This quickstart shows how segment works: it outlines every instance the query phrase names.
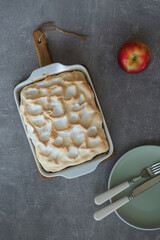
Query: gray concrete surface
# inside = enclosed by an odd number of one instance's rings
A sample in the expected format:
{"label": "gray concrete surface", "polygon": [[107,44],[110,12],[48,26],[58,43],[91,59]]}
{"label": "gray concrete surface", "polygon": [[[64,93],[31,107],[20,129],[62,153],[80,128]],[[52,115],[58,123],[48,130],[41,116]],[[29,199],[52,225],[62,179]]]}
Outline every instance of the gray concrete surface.
{"label": "gray concrete surface", "polygon": [[[93,202],[94,196],[106,190],[110,170],[121,155],[134,147],[146,144],[160,144],[160,33],[159,29],[160,21],[160,1],[152,0],[99,0],[30,0],[26,1],[14,0],[0,0],[0,98],[0,240],[7,240],[90,240],[135,240],[139,239],[150,240],[160,240],[160,231],[148,232],[133,229],[122,222],[114,214],[100,222],[94,222],[93,213],[97,209]],[[44,182],[40,178],[17,111],[13,97],[13,89],[16,84],[26,79],[34,69],[39,67],[36,54],[31,37],[32,33],[38,26],[47,21],[54,21],[59,27],[89,36],[87,42],[55,32],[47,34],[48,44],[53,61],[68,64],[80,63],[86,65],[89,70],[102,106],[116,150],[116,156],[111,160],[102,164],[91,174],[71,180],[59,178]],[[127,40],[142,40],[149,46],[152,56],[152,60],[148,69],[139,75],[129,75],[123,72],[119,67],[116,60],[119,47]]]}

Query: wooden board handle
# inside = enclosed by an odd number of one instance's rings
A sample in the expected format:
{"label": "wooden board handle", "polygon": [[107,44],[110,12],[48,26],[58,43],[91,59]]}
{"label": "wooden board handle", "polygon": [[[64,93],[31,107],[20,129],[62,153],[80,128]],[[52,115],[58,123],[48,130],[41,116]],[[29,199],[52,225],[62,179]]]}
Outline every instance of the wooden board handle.
{"label": "wooden board handle", "polygon": [[39,43],[39,39],[42,34],[42,31],[38,29],[34,31],[32,37],[34,43],[34,47],[35,46],[38,58],[40,67],[41,67],[51,64],[52,62],[50,55],[48,50],[47,43],[46,39],[44,35],[41,37],[41,41]]}

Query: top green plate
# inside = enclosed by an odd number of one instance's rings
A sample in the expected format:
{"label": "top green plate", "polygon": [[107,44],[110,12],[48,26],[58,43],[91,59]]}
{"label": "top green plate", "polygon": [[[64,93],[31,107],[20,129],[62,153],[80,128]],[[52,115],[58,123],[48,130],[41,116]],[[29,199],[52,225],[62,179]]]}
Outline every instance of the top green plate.
{"label": "top green plate", "polygon": [[[144,192],[122,207],[115,212],[120,218],[122,220],[126,223],[133,227],[140,229],[147,230],[160,230],[160,183],[159,183],[148,190]],[[141,146],[143,147],[138,147],[128,152],[121,157],[112,169],[109,180],[109,184],[108,188],[111,188],[127,180],[129,180],[136,176],[140,175],[142,169],[148,166],[160,161],[160,146]],[[114,203],[114,201],[132,193],[132,190],[143,182],[148,179],[142,179],[112,199]]]}

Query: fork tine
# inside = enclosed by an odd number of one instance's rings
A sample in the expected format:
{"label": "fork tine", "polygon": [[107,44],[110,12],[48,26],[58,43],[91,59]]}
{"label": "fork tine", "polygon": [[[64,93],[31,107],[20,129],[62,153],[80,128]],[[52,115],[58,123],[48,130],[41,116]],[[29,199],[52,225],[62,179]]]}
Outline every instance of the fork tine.
{"label": "fork tine", "polygon": [[149,176],[153,176],[156,175],[160,173],[160,162],[157,163],[147,167],[146,169],[149,174],[151,175]]}
{"label": "fork tine", "polygon": [[160,173],[160,169],[159,171],[153,172],[153,175],[156,175]]}
{"label": "fork tine", "polygon": [[160,168],[157,169],[151,172],[156,173],[160,171]]}
{"label": "fork tine", "polygon": [[150,166],[152,168],[153,168],[160,165],[160,162],[157,163]]}
{"label": "fork tine", "polygon": [[159,169],[160,169],[160,165],[158,166],[157,166],[153,168],[150,169],[153,171]]}

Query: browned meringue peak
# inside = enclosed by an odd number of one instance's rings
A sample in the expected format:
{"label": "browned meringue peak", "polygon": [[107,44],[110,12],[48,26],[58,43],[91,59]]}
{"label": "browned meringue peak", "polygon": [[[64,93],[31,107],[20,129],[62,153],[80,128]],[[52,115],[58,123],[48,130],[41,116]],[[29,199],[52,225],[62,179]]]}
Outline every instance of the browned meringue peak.
{"label": "browned meringue peak", "polygon": [[42,80],[34,83],[24,88],[21,92],[21,98],[20,111],[27,129],[27,133],[33,144],[34,145],[37,159],[45,170],[53,172],[61,170],[67,167],[79,164],[91,160],[95,156],[104,152],[107,152],[109,148],[102,124],[102,117],[96,105],[93,93],[83,73],[79,71],[74,71],[72,72],[67,72],[54,76],[49,76]]}

